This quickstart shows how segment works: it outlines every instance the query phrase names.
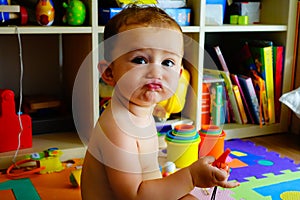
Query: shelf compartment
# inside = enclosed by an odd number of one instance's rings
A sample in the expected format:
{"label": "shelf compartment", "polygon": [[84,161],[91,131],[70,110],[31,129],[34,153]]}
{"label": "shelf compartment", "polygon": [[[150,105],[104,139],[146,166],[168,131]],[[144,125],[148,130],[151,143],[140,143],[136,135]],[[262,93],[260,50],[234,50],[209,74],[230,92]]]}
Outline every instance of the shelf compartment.
{"label": "shelf compartment", "polygon": [[[34,135],[32,141],[32,148],[22,149],[18,152],[18,157],[17,155],[16,161],[24,159],[24,156],[36,152],[40,152],[48,149],[54,147],[59,148],[64,153],[61,157],[61,161],[64,161],[75,158],[83,158],[85,154],[86,150],[85,145],[81,141],[77,133],[71,132],[63,132],[59,133],[53,133],[37,135]],[[11,151],[9,152],[0,153],[0,169],[6,169],[12,164],[12,160],[16,151]]]}

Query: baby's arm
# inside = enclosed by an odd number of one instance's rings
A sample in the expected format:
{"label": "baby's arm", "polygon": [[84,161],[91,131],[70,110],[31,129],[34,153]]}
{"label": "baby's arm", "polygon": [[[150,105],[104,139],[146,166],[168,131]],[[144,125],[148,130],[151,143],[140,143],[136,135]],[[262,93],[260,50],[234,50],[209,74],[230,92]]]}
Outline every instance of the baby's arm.
{"label": "baby's arm", "polygon": [[[115,170],[104,166],[100,162],[87,152],[83,171],[82,182],[86,183],[82,185],[82,191],[83,199],[93,199],[104,195],[108,199],[193,199],[194,197],[188,193],[196,186],[201,187],[212,187],[216,185],[223,187],[234,187],[238,186],[238,183],[231,182],[227,182],[227,173],[224,171],[210,165],[215,159],[211,157],[205,157],[200,159],[188,167],[182,169],[164,178],[157,178],[157,179],[142,181],[143,178],[141,174],[127,173]],[[107,176],[102,173],[106,170]]]}
{"label": "baby's arm", "polygon": [[120,196],[117,198],[132,199],[193,199],[192,195],[189,195],[190,191],[196,186],[205,188],[212,187],[217,185],[222,187],[229,188],[238,186],[238,183],[234,182],[227,182],[228,174],[224,171],[212,166],[211,164],[215,159],[212,157],[205,157],[201,158],[190,166],[182,169],[164,178],[160,178],[152,180],[143,181],[139,175],[127,174],[122,172],[118,172],[111,169],[107,170],[112,184],[112,187],[116,189],[115,193]]}
{"label": "baby's arm", "polygon": [[[132,137],[115,129],[118,125],[113,124],[109,127],[103,126],[104,131],[110,133],[106,138],[105,134],[93,134],[91,141],[97,141],[96,145],[101,145],[102,157],[97,158],[88,152],[85,161],[82,179],[82,191],[83,195],[95,197],[102,194],[106,193],[109,200],[112,195],[116,197],[110,199],[176,199],[193,197],[189,194],[195,186],[207,188],[217,185],[224,187],[235,187],[238,183],[227,183],[227,173],[211,165],[215,158],[209,157],[201,158],[190,166],[182,169],[164,178],[158,177],[159,172],[157,160],[157,137],[152,137],[137,141]],[[96,129],[96,133],[100,133],[102,129]]]}

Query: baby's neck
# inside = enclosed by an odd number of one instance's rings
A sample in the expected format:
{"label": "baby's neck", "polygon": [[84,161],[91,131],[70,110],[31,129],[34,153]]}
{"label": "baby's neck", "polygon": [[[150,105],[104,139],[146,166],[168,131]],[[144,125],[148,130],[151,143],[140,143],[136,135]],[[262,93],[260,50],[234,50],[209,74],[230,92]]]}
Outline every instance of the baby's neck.
{"label": "baby's neck", "polygon": [[147,138],[151,137],[156,136],[156,128],[154,119],[152,115],[152,107],[143,107],[133,104],[127,102],[123,100],[114,95],[113,96],[110,105],[107,109],[108,109],[108,113],[111,113],[114,121],[122,130],[123,132],[128,134],[131,136],[138,138]]}
{"label": "baby's neck", "polygon": [[136,122],[140,123],[144,125],[149,124],[150,121],[151,123],[153,119],[153,115],[152,115],[155,105],[147,106],[141,106],[134,103],[125,98],[123,97],[125,96],[115,94],[112,98],[112,106],[116,106],[116,105],[121,109],[128,112],[131,119],[132,120]]}

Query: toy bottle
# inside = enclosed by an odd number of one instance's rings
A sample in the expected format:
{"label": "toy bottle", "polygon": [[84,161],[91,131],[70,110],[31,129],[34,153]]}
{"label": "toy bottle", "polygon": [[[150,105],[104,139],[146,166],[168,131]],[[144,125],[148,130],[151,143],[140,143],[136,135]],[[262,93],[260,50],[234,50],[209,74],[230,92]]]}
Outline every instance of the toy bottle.
{"label": "toy bottle", "polygon": [[39,24],[45,26],[50,26],[53,24],[54,20],[55,12],[54,5],[52,0],[39,0],[36,7],[36,19],[38,23]]}
{"label": "toy bottle", "polygon": [[68,5],[66,2],[63,2],[63,7],[66,8],[66,14],[63,19],[64,24],[65,23],[67,23],[70,25],[81,25],[84,23],[86,14],[86,10],[85,6],[83,2],[79,0],[71,0]]}

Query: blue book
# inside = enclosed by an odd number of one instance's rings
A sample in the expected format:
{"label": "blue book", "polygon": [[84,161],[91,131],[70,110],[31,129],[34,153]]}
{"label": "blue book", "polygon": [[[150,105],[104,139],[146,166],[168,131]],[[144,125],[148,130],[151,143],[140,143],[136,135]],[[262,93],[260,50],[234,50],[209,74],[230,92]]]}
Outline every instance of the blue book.
{"label": "blue book", "polygon": [[238,75],[238,79],[242,88],[247,102],[250,107],[251,112],[253,117],[256,124],[264,124],[264,121],[262,116],[260,110],[259,102],[257,97],[256,94],[251,78],[243,75]]}
{"label": "blue book", "polygon": [[212,116],[213,124],[218,126],[223,125],[225,121],[225,117],[224,94],[224,86],[221,84],[214,84],[212,87],[214,91],[211,91],[212,104],[211,106],[212,108]]}

